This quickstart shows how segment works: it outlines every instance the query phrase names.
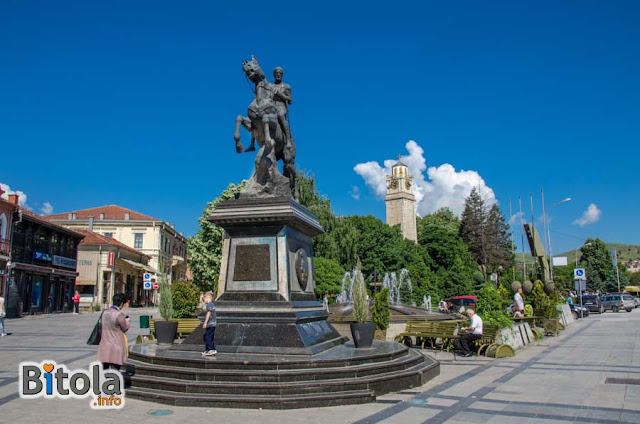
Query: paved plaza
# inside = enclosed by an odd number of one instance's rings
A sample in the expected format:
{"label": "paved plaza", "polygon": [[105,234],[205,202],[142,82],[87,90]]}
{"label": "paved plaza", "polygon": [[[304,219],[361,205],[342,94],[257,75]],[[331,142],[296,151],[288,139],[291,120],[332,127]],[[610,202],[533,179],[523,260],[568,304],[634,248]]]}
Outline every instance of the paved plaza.
{"label": "paved plaza", "polygon": [[[279,424],[328,422],[332,424],[351,423],[553,423],[640,423],[640,313],[640,309],[629,313],[594,315],[573,325],[556,338],[547,338],[519,352],[516,357],[494,360],[483,358],[455,358],[450,354],[425,351],[442,361],[441,375],[424,386],[379,397],[376,404],[279,411],[173,407],[128,399],[124,409],[115,411],[92,411],[86,399],[52,400],[22,400],[18,394],[18,364],[22,361],[52,360],[71,369],[85,368],[96,358],[96,348],[84,344],[99,314],[61,315],[6,320],[9,336],[0,338],[0,423],[125,423],[196,422],[243,423],[254,422]],[[129,343],[134,343],[136,336],[149,331],[139,328],[139,317],[145,310],[131,309],[132,325],[129,335]]]}

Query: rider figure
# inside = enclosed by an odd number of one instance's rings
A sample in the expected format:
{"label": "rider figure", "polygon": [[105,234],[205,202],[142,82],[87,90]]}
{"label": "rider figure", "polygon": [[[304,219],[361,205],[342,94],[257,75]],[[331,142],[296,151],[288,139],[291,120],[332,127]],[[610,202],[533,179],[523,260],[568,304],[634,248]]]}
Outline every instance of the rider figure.
{"label": "rider figure", "polygon": [[281,67],[276,67],[273,72],[274,80],[273,88],[274,90],[274,99],[277,111],[278,122],[283,130],[285,136],[288,143],[292,141],[292,138],[288,122],[288,105],[292,103],[291,90],[290,85],[282,82],[284,72]]}

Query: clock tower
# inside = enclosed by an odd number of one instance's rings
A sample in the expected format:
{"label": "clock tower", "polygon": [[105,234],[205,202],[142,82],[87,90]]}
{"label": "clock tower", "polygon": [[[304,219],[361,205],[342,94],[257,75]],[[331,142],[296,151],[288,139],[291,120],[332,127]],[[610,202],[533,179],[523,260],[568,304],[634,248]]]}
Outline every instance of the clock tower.
{"label": "clock tower", "polygon": [[386,221],[388,225],[393,226],[400,224],[402,233],[405,238],[417,242],[416,213],[416,202],[412,187],[413,179],[408,172],[408,167],[400,161],[400,156],[398,156],[398,161],[392,168],[392,175],[387,177],[387,193],[385,198],[386,210]]}

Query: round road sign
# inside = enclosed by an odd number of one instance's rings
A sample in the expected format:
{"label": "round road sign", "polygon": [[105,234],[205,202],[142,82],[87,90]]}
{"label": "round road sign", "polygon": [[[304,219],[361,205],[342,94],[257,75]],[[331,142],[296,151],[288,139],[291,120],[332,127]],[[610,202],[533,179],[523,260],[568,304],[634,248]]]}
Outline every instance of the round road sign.
{"label": "round road sign", "polygon": [[159,283],[155,282],[154,282],[152,287],[154,288],[152,289],[157,289],[155,290],[159,289]]}

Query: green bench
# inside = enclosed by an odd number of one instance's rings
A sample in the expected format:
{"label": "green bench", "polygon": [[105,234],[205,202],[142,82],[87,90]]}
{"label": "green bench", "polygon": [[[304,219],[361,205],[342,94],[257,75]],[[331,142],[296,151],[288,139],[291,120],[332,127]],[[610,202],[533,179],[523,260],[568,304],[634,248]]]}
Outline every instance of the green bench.
{"label": "green bench", "polygon": [[427,344],[432,348],[436,348],[436,339],[442,339],[441,349],[445,349],[449,350],[453,342],[459,338],[456,331],[456,327],[461,327],[467,321],[451,320],[444,321],[419,321],[407,322],[405,331],[396,336],[394,340],[412,347],[413,342],[412,338],[415,337],[416,341],[416,345],[420,345],[423,350]]}
{"label": "green bench", "polygon": [[[181,318],[179,319],[171,319],[168,321],[178,322],[177,333],[177,338],[183,338],[187,336],[193,332],[198,326],[203,325],[199,318]],[[150,343],[156,341],[155,332],[155,322],[159,320],[155,319],[150,319],[150,335],[141,335],[137,337],[136,342],[137,344],[144,343]]]}

